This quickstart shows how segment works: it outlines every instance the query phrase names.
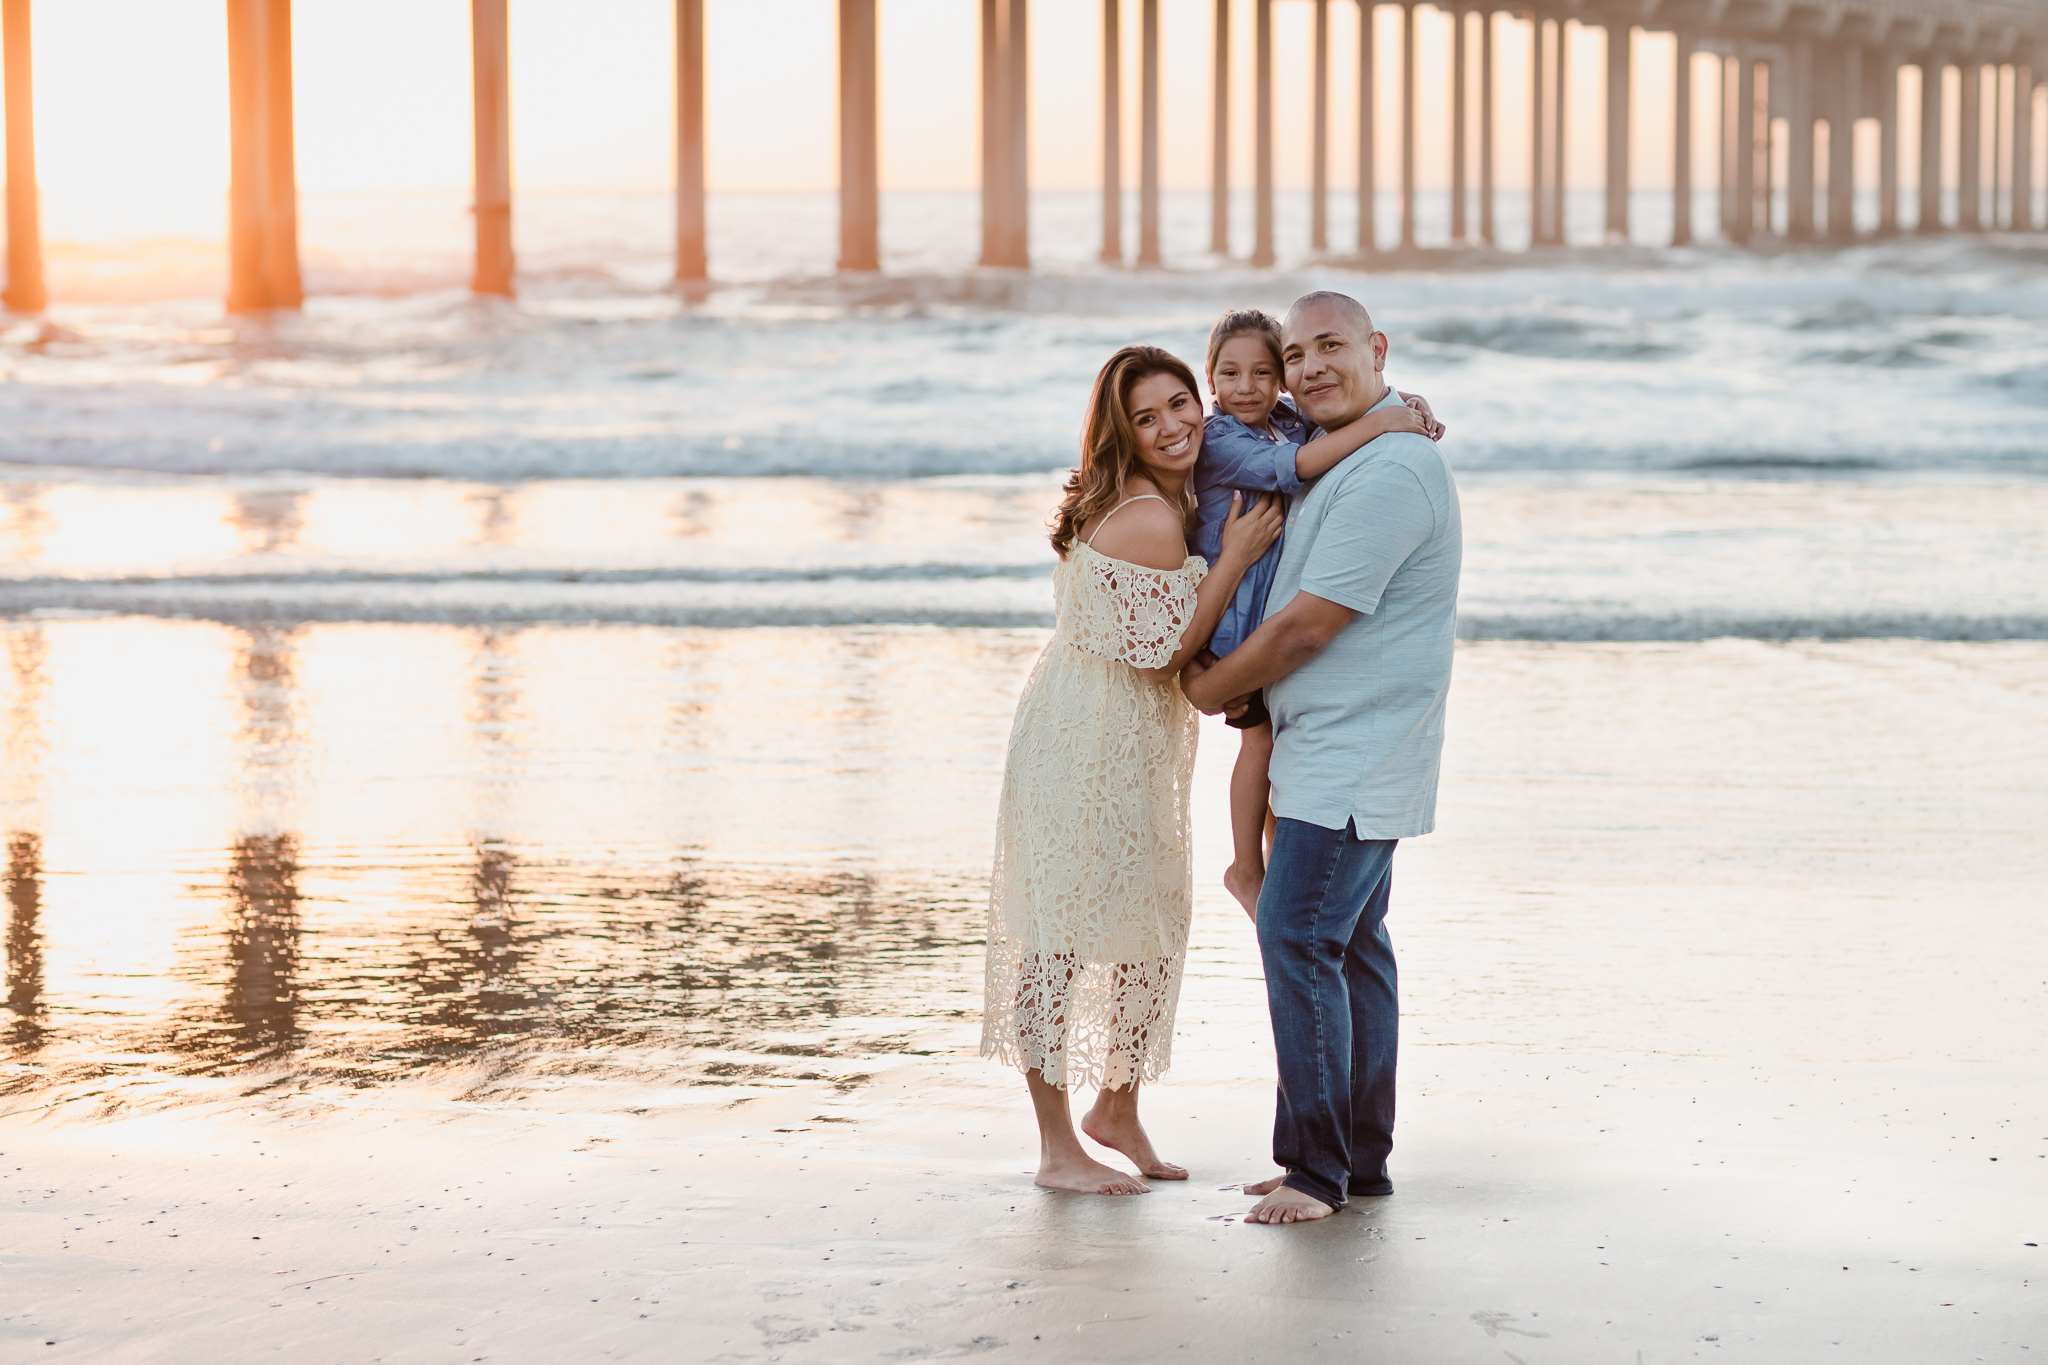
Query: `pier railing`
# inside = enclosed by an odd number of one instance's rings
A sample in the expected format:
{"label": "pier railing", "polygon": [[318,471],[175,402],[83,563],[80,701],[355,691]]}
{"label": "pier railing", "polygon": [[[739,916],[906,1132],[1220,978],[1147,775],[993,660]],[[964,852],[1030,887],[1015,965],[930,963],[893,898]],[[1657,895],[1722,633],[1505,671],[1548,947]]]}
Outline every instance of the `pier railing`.
{"label": "pier railing", "polygon": [[[1416,237],[1418,7],[1450,17],[1450,241],[1456,246],[1495,246],[1497,133],[1506,120],[1527,120],[1530,245],[1564,245],[1566,114],[1575,79],[1606,82],[1605,162],[1605,239],[1629,241],[1634,32],[1673,34],[1673,244],[1693,240],[1693,80],[1704,56],[1717,84],[1719,233],[1737,244],[1774,236],[1771,206],[1781,191],[1788,206],[1781,237],[1792,242],[1853,240],[1856,171],[1851,130],[1863,118],[1878,122],[1878,235],[1899,233],[1901,126],[1918,132],[1916,232],[2039,231],[2032,173],[2037,74],[2048,68],[2048,0],[1544,0],[1523,4],[1355,0],[1286,0],[1313,6],[1311,70],[1298,74],[1310,95],[1310,250],[1328,254],[1331,6],[1357,4],[1357,237],[1346,254],[1363,265],[1382,255],[1376,201],[1376,11],[1399,10],[1399,248],[1404,257],[1421,250]],[[226,0],[230,110],[229,310],[249,311],[300,305],[292,93],[291,0]],[[978,0],[983,267],[1029,269],[1028,0]],[[877,271],[880,265],[878,0],[837,0],[840,270]],[[475,292],[514,293],[507,0],[473,0]],[[45,306],[33,130],[31,0],[0,0],[6,127],[7,309],[34,313]],[[675,0],[676,282],[685,286],[708,279],[704,0]],[[1138,267],[1160,266],[1160,0],[1138,0]],[[1248,0],[1252,38],[1253,267],[1274,265],[1274,0]],[[1103,263],[1123,265],[1122,0],[1101,0]],[[1212,0],[1212,253],[1230,256],[1231,0]],[[1498,98],[1497,36],[1509,24],[1529,34],[1528,107],[1509,111]],[[1568,59],[1572,27],[1606,30],[1605,71],[1579,74]],[[1955,143],[1957,216],[1944,221],[1942,164],[1951,136]],[[1901,72],[1918,69],[1918,108],[1900,107]],[[1942,90],[1953,67],[1960,96],[1952,127]],[[1785,184],[1773,184],[1778,138],[1784,138]],[[1816,165],[1825,124],[1826,166]]]}

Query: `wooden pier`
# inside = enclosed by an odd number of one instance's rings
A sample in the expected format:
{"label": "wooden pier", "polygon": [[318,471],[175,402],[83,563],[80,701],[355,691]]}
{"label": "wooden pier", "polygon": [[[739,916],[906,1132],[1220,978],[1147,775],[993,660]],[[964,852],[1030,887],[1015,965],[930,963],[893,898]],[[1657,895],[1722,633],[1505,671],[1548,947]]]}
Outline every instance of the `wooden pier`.
{"label": "wooden pier", "polygon": [[[1545,0],[1512,6],[1447,0],[1426,7],[1450,19],[1449,246],[1496,246],[1498,122],[1526,119],[1531,143],[1528,190],[1531,247],[1565,244],[1567,114],[1574,77],[1605,82],[1605,129],[1603,238],[1610,244],[1632,241],[1630,174],[1634,33],[1649,30],[1674,35],[1673,245],[1694,242],[1693,91],[1697,55],[1712,58],[1718,110],[1718,234],[1733,243],[1847,241],[1858,237],[1853,129],[1860,119],[1878,123],[1877,235],[1900,232],[1902,122],[1918,125],[1916,233],[2044,230],[2032,207],[2036,77],[2048,67],[2048,0]],[[291,65],[291,0],[226,0],[230,118],[229,310],[256,311],[300,305]],[[1251,7],[1252,266],[1274,265],[1274,100],[1282,84],[1310,98],[1310,251],[1329,254],[1331,7],[1357,5],[1357,236],[1345,254],[1364,263],[1379,253],[1376,136],[1376,0],[1278,0],[1313,8],[1310,69],[1274,71],[1273,0],[1245,0]],[[1029,269],[1029,0],[978,0],[983,267]],[[837,0],[840,270],[869,273],[881,269],[878,6],[886,0]],[[475,292],[511,296],[515,287],[511,175],[508,0],[473,0]],[[0,0],[4,79],[8,310],[34,313],[45,306],[33,123],[30,0]],[[705,0],[675,0],[675,280],[686,286],[708,278],[706,169]],[[1138,4],[1138,268],[1162,266],[1160,0]],[[1123,105],[1121,0],[1101,0],[1102,262],[1123,265]],[[1210,253],[1231,255],[1232,0],[1212,0]],[[1399,15],[1398,245],[1417,252],[1417,0],[1391,0]],[[1510,112],[1498,98],[1497,39],[1511,25],[1528,35],[1530,103]],[[1605,30],[1605,70],[1580,74],[1568,62],[1573,30]],[[1955,148],[1955,216],[1945,217],[1944,151]],[[1901,107],[1901,71],[1918,71],[1918,108]],[[1959,99],[1953,121],[1943,95],[1951,69]],[[1781,136],[1786,183],[1772,183]],[[1780,230],[1771,211],[1780,193],[1787,209]]]}

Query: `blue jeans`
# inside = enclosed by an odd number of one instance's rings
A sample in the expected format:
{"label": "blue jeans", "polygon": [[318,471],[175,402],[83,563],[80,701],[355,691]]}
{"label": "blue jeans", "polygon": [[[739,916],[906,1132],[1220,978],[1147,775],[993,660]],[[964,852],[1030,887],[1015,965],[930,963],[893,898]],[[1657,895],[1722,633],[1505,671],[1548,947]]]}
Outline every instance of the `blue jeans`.
{"label": "blue jeans", "polygon": [[1396,964],[1384,923],[1388,908],[1395,840],[1360,840],[1351,825],[1340,831],[1284,817],[1278,821],[1258,910],[1257,929],[1266,978],[1279,1073],[1273,1155],[1289,1186],[1338,1209],[1350,1195],[1391,1193],[1386,1161],[1392,1147],[1398,1020]]}

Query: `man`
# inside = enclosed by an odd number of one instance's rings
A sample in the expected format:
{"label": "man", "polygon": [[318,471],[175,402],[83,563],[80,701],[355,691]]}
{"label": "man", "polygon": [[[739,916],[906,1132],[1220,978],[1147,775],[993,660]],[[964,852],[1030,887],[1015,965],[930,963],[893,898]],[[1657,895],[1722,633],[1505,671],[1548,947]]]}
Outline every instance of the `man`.
{"label": "man", "polygon": [[[1276,727],[1270,774],[1276,830],[1256,918],[1280,1070],[1273,1158],[1288,1174],[1245,1189],[1264,1196],[1247,1221],[1285,1224],[1327,1217],[1353,1196],[1391,1193],[1386,1161],[1392,1145],[1398,1012],[1395,962],[1385,927],[1396,842],[1432,830],[1463,544],[1455,480],[1434,442],[1415,434],[1381,436],[1317,481],[1293,507],[1265,619],[1250,639],[1214,666],[1182,676],[1187,697],[1205,712],[1222,711],[1261,687]],[[1320,291],[1297,300],[1282,325],[1286,386],[1308,420],[1329,431],[1400,397],[1382,379],[1388,343],[1357,300]]]}

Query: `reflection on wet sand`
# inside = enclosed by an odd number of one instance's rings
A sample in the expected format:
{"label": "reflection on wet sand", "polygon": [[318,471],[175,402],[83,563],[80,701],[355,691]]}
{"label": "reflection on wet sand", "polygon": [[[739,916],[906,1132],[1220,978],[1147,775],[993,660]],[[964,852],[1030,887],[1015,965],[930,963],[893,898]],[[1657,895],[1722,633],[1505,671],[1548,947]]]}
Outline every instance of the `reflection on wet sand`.
{"label": "reflection on wet sand", "polygon": [[224,1012],[235,1036],[226,1050],[240,1060],[270,1059],[286,1055],[298,1040],[297,985],[300,933],[297,842],[291,835],[249,835],[237,840],[228,869],[229,921],[226,937],[227,966]]}
{"label": "reflection on wet sand", "polygon": [[43,1033],[39,1022],[43,984],[43,952],[39,920],[42,886],[39,838],[32,833],[18,832],[8,836],[5,893],[8,909],[5,981],[8,1007],[13,1016],[8,1035],[11,1048],[22,1052],[35,1050]]}

